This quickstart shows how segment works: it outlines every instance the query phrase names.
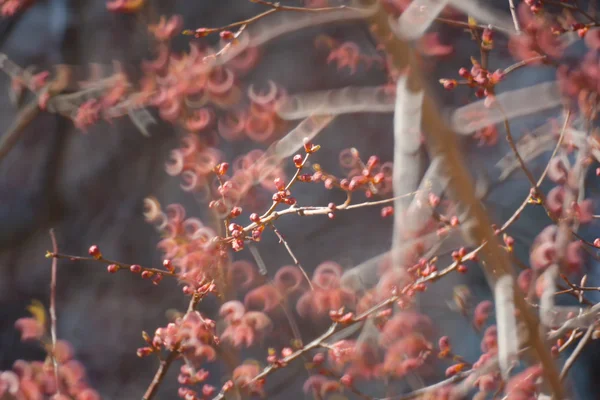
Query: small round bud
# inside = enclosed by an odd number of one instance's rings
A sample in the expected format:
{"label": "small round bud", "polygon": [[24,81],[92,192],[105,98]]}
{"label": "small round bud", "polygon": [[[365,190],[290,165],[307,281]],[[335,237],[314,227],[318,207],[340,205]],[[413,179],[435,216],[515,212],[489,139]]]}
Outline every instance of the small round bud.
{"label": "small round bud", "polygon": [[158,285],[161,281],[163,279],[163,275],[159,273],[160,274],[155,274],[157,275],[153,278],[152,282],[154,285]]}
{"label": "small round bud", "polygon": [[235,38],[234,33],[228,30],[225,30],[220,32],[220,38],[226,41],[230,41],[234,39]]}
{"label": "small round bud", "polygon": [[440,79],[439,83],[440,82],[443,85],[444,89],[449,90],[455,89],[457,85],[457,81],[453,79]]}
{"label": "small round bud", "polygon": [[222,176],[226,174],[228,170],[229,166],[229,164],[225,162],[218,164],[215,169],[215,172],[218,174],[216,175]]}
{"label": "small round bud", "polygon": [[142,347],[144,348],[139,348],[136,353],[139,358],[148,356],[153,353],[154,350],[150,347]]}
{"label": "small round bud", "polygon": [[353,384],[353,379],[351,375],[347,374],[344,374],[340,379],[340,383],[345,386],[347,387],[351,387]]}
{"label": "small round bud", "polygon": [[230,213],[231,217],[238,217],[242,212],[242,208],[237,206],[235,207],[233,207]]}
{"label": "small round bud", "polygon": [[134,264],[135,265],[131,265],[130,268],[129,268],[132,273],[140,273],[142,271],[142,267],[140,265]]}
{"label": "small round bud", "polygon": [[394,210],[393,206],[388,206],[381,209],[381,216],[384,218],[391,216],[394,212]]}
{"label": "small round bud", "polygon": [[335,211],[337,208],[336,204],[332,202],[331,201],[328,205],[328,208],[333,211]]}
{"label": "small round bud", "polygon": [[323,353],[317,353],[313,358],[312,362],[317,366],[323,364],[325,361],[325,357]]}
{"label": "small round bud", "polygon": [[380,160],[378,156],[372,155],[368,160],[366,165],[367,169],[371,170],[373,168],[379,164]]}
{"label": "small round bud", "polygon": [[457,268],[457,272],[462,273],[460,274],[465,274],[468,270],[466,266],[462,264],[459,264]]}
{"label": "small round bud", "polygon": [[285,189],[285,185],[284,181],[281,178],[277,177],[279,178],[275,178],[274,181],[273,181],[277,189],[277,190],[282,191]]}
{"label": "small round bud", "polygon": [[166,259],[164,260],[163,261],[163,267],[168,270],[168,271],[173,272],[175,268],[171,260],[167,259]]}
{"label": "small round bud", "polygon": [[210,30],[206,28],[198,28],[197,30],[196,28],[195,34],[194,32],[196,38],[199,38],[207,36],[210,32]]}
{"label": "small round bud", "polygon": [[467,78],[471,77],[471,75],[470,71],[466,68],[462,67],[464,68],[460,68],[458,72],[459,76],[464,77],[462,78]]}
{"label": "small round bud", "polygon": [[293,161],[296,167],[299,168],[302,166],[303,162],[303,157],[299,154],[298,154],[293,157]]}
{"label": "small round bud", "polygon": [[88,254],[98,260],[98,259],[102,258],[102,255],[98,246],[97,245],[93,245],[89,247]]}
{"label": "small round bud", "polygon": [[310,174],[302,174],[298,176],[298,180],[302,181],[300,182],[310,183],[312,180],[312,175]]}
{"label": "small round bud", "polygon": [[255,223],[259,223],[261,219],[260,220],[260,216],[256,213],[252,213],[249,217],[250,221]]}
{"label": "small round bud", "polygon": [[119,270],[119,266],[115,264],[110,264],[109,266],[108,264],[107,271],[110,273],[115,273]]}
{"label": "small round bud", "polygon": [[141,273],[141,277],[144,279],[148,279],[152,277],[154,274],[150,271],[146,270]]}

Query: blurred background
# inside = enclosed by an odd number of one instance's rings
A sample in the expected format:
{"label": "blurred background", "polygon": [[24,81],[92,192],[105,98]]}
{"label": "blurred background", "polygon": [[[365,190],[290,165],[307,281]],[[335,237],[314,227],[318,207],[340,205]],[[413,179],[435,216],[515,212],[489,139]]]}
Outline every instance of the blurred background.
{"label": "blurred background", "polygon": [[[49,304],[50,261],[44,257],[51,246],[48,229],[55,228],[60,253],[83,255],[95,243],[109,259],[155,267],[162,261],[156,246],[160,236],[143,218],[143,199],[153,194],[164,205],[181,202],[189,215],[208,221],[207,205],[179,189],[180,178],[167,176],[164,166],[171,150],[178,146],[181,132],[161,120],[150,128],[150,137],[143,136],[128,118],[99,123],[85,132],[75,128],[71,120],[43,112],[28,125],[16,146],[0,163],[0,370],[9,369],[16,359],[42,359],[44,353],[34,344],[21,343],[13,322],[27,313],[26,308],[33,298]],[[188,303],[175,282],[166,279],[157,287],[126,272],[111,276],[102,265],[61,261],[58,268],[58,336],[73,343],[77,358],[87,366],[91,384],[107,399],[140,399],[158,366],[155,358],[139,359],[134,352],[143,345],[141,330],[151,332],[168,322],[166,310],[184,310]],[[26,12],[0,20],[0,51],[22,67],[35,66],[40,71],[61,63],[77,66],[83,75],[91,63],[109,64],[120,60],[133,80],[140,75],[140,61],[155,57],[146,28],[161,15],[182,14],[185,28],[221,26],[253,15],[265,9],[246,0],[148,2],[142,12],[132,15],[109,13],[103,0],[39,0]],[[384,71],[376,65],[359,67],[354,74],[326,62],[328,53],[316,48],[315,37],[324,33],[340,41],[356,41],[366,53],[376,54],[367,26],[351,21],[314,27],[284,35],[263,46],[257,66],[243,80],[264,88],[270,79],[286,88],[290,93],[385,83]],[[379,208],[364,208],[335,217],[284,218],[277,224],[309,273],[323,261],[334,260],[347,269],[390,249],[391,219],[381,219]],[[392,113],[388,114],[350,114],[336,118],[315,141],[323,146],[314,158],[327,169],[339,171],[338,153],[345,148],[356,147],[365,158],[375,153],[384,161],[393,161]],[[467,283],[477,301],[491,297],[486,282],[475,267],[466,276],[437,282],[421,301],[421,310],[434,318],[437,330],[451,337],[458,353],[470,360],[477,360],[480,336],[465,327],[465,320],[447,307],[456,284]],[[484,170],[492,189],[485,204],[498,222],[510,216],[528,192],[528,185],[520,172],[502,184],[494,184],[500,172],[494,165],[509,149],[502,136],[496,146],[479,148],[476,140],[460,138],[466,159],[473,169]],[[454,45],[453,56],[427,58],[428,75],[443,107],[455,107],[473,99],[468,91],[446,92],[435,84],[440,77],[455,77],[460,66],[470,66],[469,56],[477,50],[466,34],[454,29],[438,27],[442,43]],[[594,370],[600,359],[597,343],[592,343],[571,372],[579,399],[597,399],[600,388]],[[268,386],[268,399],[302,399],[303,367],[277,374]],[[550,222],[543,214],[528,212],[512,229],[520,255],[526,261],[528,247],[541,228]],[[288,254],[272,234],[266,234],[259,247],[271,276],[279,267],[292,264]],[[527,68],[512,74],[500,88],[511,90],[554,78],[553,68]],[[0,134],[6,133],[21,111],[9,101],[10,78],[0,73]],[[295,195],[301,205],[320,205],[342,200],[343,196],[311,185]],[[219,143],[228,160],[254,148],[266,147],[249,141]],[[551,113],[516,120],[512,126],[518,136],[542,124]],[[173,368],[158,394],[159,399],[177,398],[177,368]],[[509,54],[497,51],[490,61],[498,68],[512,64]],[[322,328],[300,323],[304,337],[313,337]],[[484,1],[501,12],[509,10],[506,0]],[[175,38],[174,49],[186,51],[190,37]],[[216,302],[202,303],[201,310],[215,317]],[[213,369],[213,385],[225,381],[225,374]],[[247,249],[234,257],[252,259]],[[593,224],[585,234],[596,237]],[[248,356],[258,358],[265,353],[250,352]],[[579,54],[576,43],[571,56]]]}

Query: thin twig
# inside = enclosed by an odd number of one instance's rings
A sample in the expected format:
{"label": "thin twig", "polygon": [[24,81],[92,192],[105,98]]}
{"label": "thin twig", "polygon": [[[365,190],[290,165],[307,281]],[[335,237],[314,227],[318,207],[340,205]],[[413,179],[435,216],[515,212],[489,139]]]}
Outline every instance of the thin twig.
{"label": "thin twig", "polygon": [[300,270],[308,283],[311,290],[314,291],[314,288],[311,281],[302,265],[291,249],[288,243],[283,236],[272,223],[271,225],[273,230],[279,239],[280,243],[282,243],[285,247],[292,259],[294,263]]}
{"label": "thin twig", "polygon": [[518,34],[519,33],[521,29],[520,30],[520,25],[518,19],[515,6],[514,4],[514,0],[508,0],[511,14],[515,28]]}
{"label": "thin twig", "polygon": [[[235,29],[239,27],[245,27],[258,21],[272,14],[279,12],[295,12],[318,13],[345,10],[353,10],[354,8],[346,6],[313,8],[280,5],[279,1],[274,3],[261,0],[252,0],[252,2],[270,7],[271,8],[250,18],[219,27],[211,28],[203,28],[201,36],[204,36],[213,33]],[[186,30],[182,32],[185,35],[194,35],[194,30]]]}
{"label": "thin twig", "polygon": [[[47,258],[62,259],[67,259],[70,261],[84,261],[99,262],[108,265],[113,264],[118,266],[118,270],[125,270],[129,271],[132,264],[129,264],[107,259],[103,257],[98,258],[90,257],[77,256],[52,252],[47,252],[46,256]],[[177,273],[166,270],[159,269],[153,268],[141,267],[141,271],[147,271],[162,275],[169,276],[178,277]]]}
{"label": "thin twig", "polygon": [[160,365],[158,369],[155,374],[151,383],[147,389],[142,399],[145,400],[151,400],[155,396],[157,391],[169,368],[173,361],[179,356],[179,352],[175,351],[171,351],[168,355],[164,360],[160,361]]}
{"label": "thin twig", "polygon": [[569,370],[583,350],[583,349],[591,338],[595,327],[592,323],[588,328],[582,339],[581,339],[572,353],[566,361],[562,370],[560,374],[560,378],[562,381],[566,377]]}
{"label": "thin twig", "polygon": [[[58,260],[54,257],[52,261],[51,274],[50,297],[50,309],[51,327],[52,353],[51,357],[52,359],[56,384],[56,393],[61,395],[60,388],[60,383],[58,367],[58,362],[56,358],[57,328],[56,301],[57,271],[57,266]],[[54,230],[51,228],[49,232],[54,252],[58,252],[58,248]]]}
{"label": "thin twig", "polygon": [[[564,137],[570,118],[571,114],[571,110],[568,110],[563,126],[561,130],[559,138],[556,145],[544,170],[537,182],[536,187],[539,187],[543,182],[549,170],[550,165],[550,161],[555,157],[562,144]],[[531,195],[529,194],[513,215],[506,221],[500,230],[503,232],[518,218],[523,210],[529,202]]]}

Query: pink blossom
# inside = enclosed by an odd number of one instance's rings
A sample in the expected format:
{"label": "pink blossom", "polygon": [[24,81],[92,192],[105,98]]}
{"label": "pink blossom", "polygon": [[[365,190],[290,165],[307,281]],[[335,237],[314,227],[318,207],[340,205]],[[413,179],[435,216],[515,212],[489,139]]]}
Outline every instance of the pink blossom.
{"label": "pink blossom", "polygon": [[166,16],[161,16],[158,24],[153,25],[149,26],[149,31],[153,33],[155,37],[158,41],[166,41],[171,39],[175,36],[181,31],[183,23],[183,18],[179,15],[173,15],[167,20]]}
{"label": "pink blossom", "polygon": [[[533,15],[525,3],[521,3],[518,8],[518,14],[523,30],[523,34],[510,36],[509,45],[510,52],[518,59],[523,60],[529,60],[542,54],[546,54],[554,58],[560,57],[563,51],[563,46],[558,38],[552,32],[549,25],[542,15]],[[543,60],[539,60],[531,63],[541,63]]]}
{"label": "pink blossom", "polygon": [[239,387],[244,391],[250,394],[264,395],[263,387],[262,383],[252,380],[259,374],[260,370],[259,365],[252,363],[246,363],[248,364],[243,364],[235,368],[232,375],[232,380],[235,385]]}
{"label": "pink blossom", "polygon": [[286,296],[296,296],[306,291],[307,287],[306,280],[298,267],[294,266],[284,266],[278,270],[274,277],[275,286]]}
{"label": "pink blossom", "polygon": [[446,45],[441,43],[437,32],[428,32],[421,37],[417,43],[417,47],[421,53],[427,56],[434,56],[441,57],[451,55],[454,51],[454,47],[451,45]]}
{"label": "pink blossom", "polygon": [[417,333],[428,336],[432,333],[433,325],[431,320],[428,316],[411,311],[404,311],[397,314],[392,318],[386,322],[381,332],[379,343],[384,347],[389,347],[398,340],[412,333]]}
{"label": "pink blossom", "polygon": [[21,331],[21,340],[37,340],[41,339],[45,332],[45,328],[37,319],[27,317],[18,319],[15,323],[16,328]]}
{"label": "pink blossom", "polygon": [[473,314],[473,324],[477,329],[481,329],[484,325],[489,317],[490,313],[493,311],[494,307],[492,301],[486,300],[479,303],[476,307]]}
{"label": "pink blossom", "polygon": [[593,50],[600,50],[600,28],[596,28],[589,30],[585,36],[585,43],[587,47]]}
{"label": "pink blossom", "polygon": [[539,386],[538,380],[541,376],[543,371],[539,364],[528,368],[524,371],[511,378],[507,383],[505,392],[510,399],[521,400],[528,400],[534,398]]}

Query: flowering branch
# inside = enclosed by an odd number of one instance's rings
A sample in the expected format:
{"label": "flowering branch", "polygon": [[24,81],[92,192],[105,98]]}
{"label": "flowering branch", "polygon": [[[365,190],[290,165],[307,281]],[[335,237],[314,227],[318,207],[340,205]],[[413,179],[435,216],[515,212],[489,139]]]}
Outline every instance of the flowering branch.
{"label": "flowering branch", "polygon": [[57,252],[46,252],[46,258],[63,259],[67,259],[70,261],[84,261],[99,262],[108,265],[107,270],[111,273],[115,273],[121,270],[128,270],[134,273],[141,273],[143,278],[155,276],[171,276],[177,278],[178,276],[176,272],[172,269],[168,260],[165,260],[163,264],[167,269],[166,270],[153,268],[143,267],[136,264],[128,264],[104,258],[95,245],[90,248],[90,254],[97,254],[96,256],[88,257],[77,256],[57,253]]}
{"label": "flowering branch", "polygon": [[[441,157],[449,167],[446,171],[450,177],[450,185],[458,199],[469,209],[473,222],[470,234],[479,243],[490,243],[492,246],[485,246],[482,252],[483,264],[489,281],[492,286],[496,279],[506,274],[510,274],[512,269],[508,258],[503,252],[499,251],[494,233],[490,228],[488,217],[474,193],[469,174],[461,159],[454,140],[455,135],[446,125],[441,118],[433,101],[426,95],[423,102],[423,121],[424,129],[427,133],[427,144],[433,157]],[[394,37],[387,23],[387,15],[380,9],[372,18],[372,22],[377,26],[376,34],[390,55],[395,66],[399,70],[411,65],[409,76],[409,89],[413,91],[419,90],[423,87],[419,73],[419,69],[411,58],[410,51],[407,43]],[[559,376],[550,354],[547,350],[543,339],[539,335],[539,323],[536,317],[531,314],[523,298],[517,294],[514,299],[515,305],[525,322],[529,335],[529,339],[534,350],[543,366],[545,377],[552,390],[554,396],[561,399],[563,391],[560,383]]]}

